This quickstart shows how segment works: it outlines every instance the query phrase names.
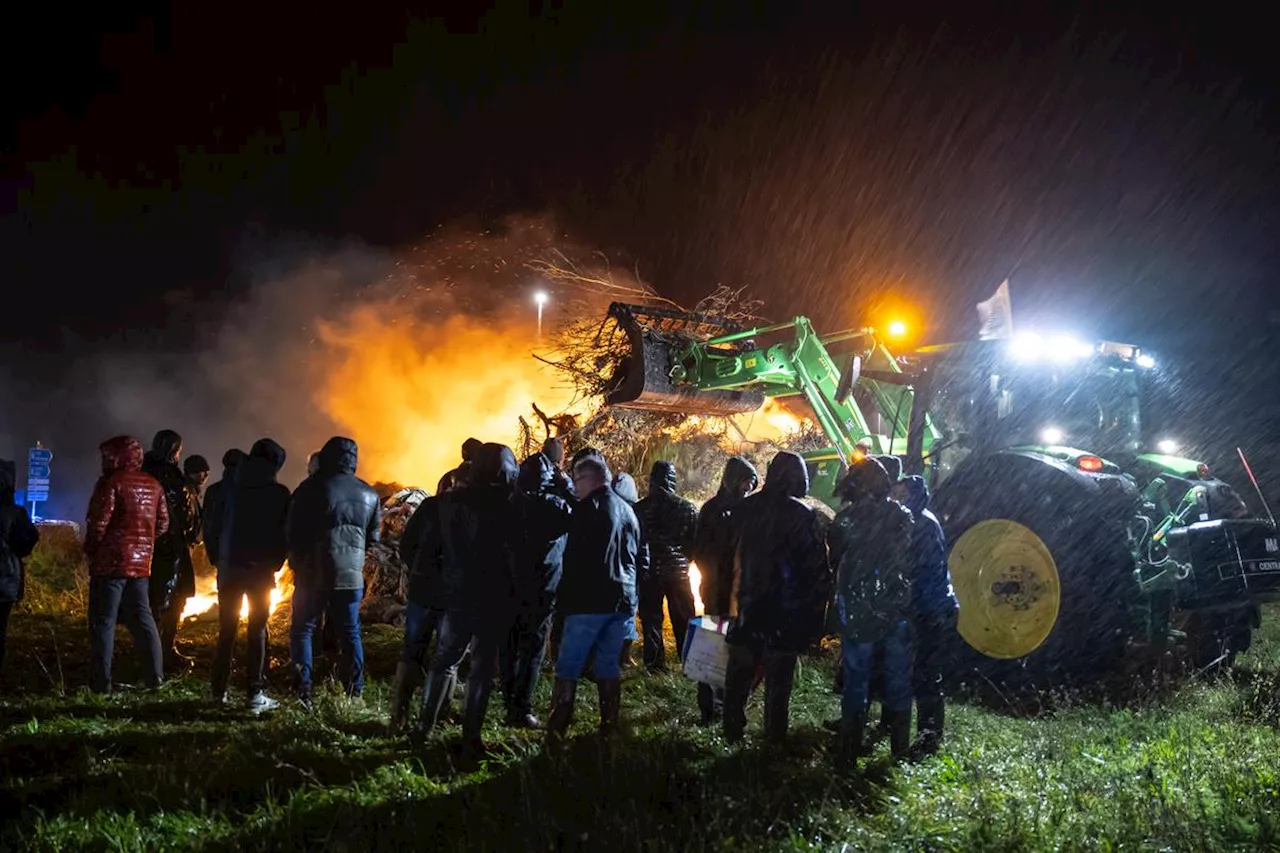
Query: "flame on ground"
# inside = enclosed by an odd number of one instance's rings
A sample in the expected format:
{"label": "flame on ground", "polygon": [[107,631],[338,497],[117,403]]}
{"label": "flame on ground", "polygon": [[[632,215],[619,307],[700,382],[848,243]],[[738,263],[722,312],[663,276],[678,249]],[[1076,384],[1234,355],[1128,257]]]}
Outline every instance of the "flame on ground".
{"label": "flame on ground", "polygon": [[[181,615],[182,621],[209,613],[218,605],[216,582],[215,578],[204,581],[197,579],[197,594],[187,599]],[[273,615],[282,602],[292,594],[293,587],[291,570],[287,562],[275,575],[275,585],[270,594],[270,610]],[[248,598],[242,598],[240,606],[240,621],[247,621],[249,613]]]}
{"label": "flame on ground", "polygon": [[688,569],[689,580],[694,600],[695,607],[694,614],[704,614],[704,604],[700,596],[701,572],[695,561],[690,561]]}

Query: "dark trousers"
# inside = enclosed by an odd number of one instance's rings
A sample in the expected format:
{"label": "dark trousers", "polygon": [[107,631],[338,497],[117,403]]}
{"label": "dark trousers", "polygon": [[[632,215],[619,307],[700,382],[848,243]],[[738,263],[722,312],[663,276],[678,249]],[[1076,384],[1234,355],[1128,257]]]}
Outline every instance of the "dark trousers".
{"label": "dark trousers", "polygon": [[15,605],[15,602],[0,602],[0,669],[2,669],[4,661],[8,623],[11,611]]}
{"label": "dark trousers", "polygon": [[312,651],[313,639],[322,613],[326,613],[334,625],[345,660],[343,683],[348,695],[360,695],[364,685],[364,655],[359,623],[359,606],[363,590],[314,590],[294,589],[290,635],[290,655],[294,673],[295,688],[301,696],[310,696],[312,688]]}
{"label": "dark trousers", "polygon": [[531,715],[540,672],[546,653],[548,636],[551,629],[553,602],[548,598],[521,609],[507,634],[505,643],[500,650],[499,666],[502,677],[502,688],[508,717]]}
{"label": "dark trousers", "polygon": [[90,579],[89,592],[89,626],[91,657],[90,686],[94,692],[109,693],[112,687],[111,670],[117,620],[123,621],[133,637],[143,669],[147,686],[157,686],[163,679],[161,643],[150,606],[148,578],[98,578]]}
{"label": "dark trousers", "polygon": [[218,581],[219,633],[212,668],[211,687],[215,697],[225,694],[229,681],[236,635],[238,631],[242,598],[248,597],[249,607],[247,633],[248,656],[247,687],[249,697],[261,693],[266,687],[265,670],[268,638],[267,625],[270,614],[270,595],[273,581],[271,575],[264,577],[230,577],[220,576]]}
{"label": "dark trousers", "polygon": [[452,692],[457,676],[458,666],[470,647],[472,659],[466,685],[462,725],[464,738],[473,741],[479,738],[491,692],[500,647],[507,636],[509,622],[492,614],[481,615],[461,610],[446,610],[439,629],[439,636],[428,673],[428,687],[425,692],[421,726],[428,732],[434,729],[443,706]]}
{"label": "dark trousers", "polygon": [[639,616],[642,628],[644,665],[650,670],[659,671],[666,669],[666,658],[663,636],[664,619],[663,604],[665,599],[670,614],[678,655],[682,656],[685,638],[689,622],[694,616],[694,599],[687,574],[675,574],[661,575],[651,573],[640,585],[639,596]]}
{"label": "dark trousers", "polygon": [[714,688],[710,685],[705,683],[699,683],[697,689],[697,700],[703,724],[711,723],[722,716],[725,691],[721,688]]}
{"label": "dark trousers", "polygon": [[405,613],[404,636],[401,661],[424,670],[430,665],[429,653],[431,642],[439,628],[444,612],[407,602]]}
{"label": "dark trousers", "polygon": [[786,735],[789,723],[789,704],[798,654],[772,651],[753,645],[731,645],[724,697],[724,733],[729,740],[739,740],[746,728],[746,705],[752,689],[758,667],[763,663],[765,692],[764,703],[764,732],[767,739],[779,740]]}

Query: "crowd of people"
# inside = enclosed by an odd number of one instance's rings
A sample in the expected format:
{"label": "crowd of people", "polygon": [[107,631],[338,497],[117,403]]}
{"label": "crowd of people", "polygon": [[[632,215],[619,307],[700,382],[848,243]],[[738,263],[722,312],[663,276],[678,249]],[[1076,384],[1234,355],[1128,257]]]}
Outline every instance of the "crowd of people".
{"label": "crowd of people", "polygon": [[[679,495],[675,465],[655,462],[643,500],[628,473],[613,474],[602,452],[584,447],[568,460],[559,438],[519,463],[510,447],[471,439],[462,446],[462,461],[414,511],[404,529],[399,551],[408,571],[403,651],[391,685],[391,727],[421,741],[431,736],[450,707],[464,659],[469,661],[461,712],[464,751],[476,751],[496,677],[509,726],[546,729],[549,740],[561,739],[570,725],[579,683],[588,678],[598,689],[600,732],[616,731],[622,699],[622,674],[639,639],[643,667],[652,674],[666,671],[664,603],[681,657],[695,608],[688,570],[694,560],[700,568],[704,623],[723,633],[728,652],[722,687],[699,683],[697,697],[703,725],[720,724],[729,742],[744,737],[749,696],[763,683],[764,737],[785,739],[797,658],[828,632],[841,639],[841,719],[832,723],[841,756],[854,759],[865,751],[872,685],[880,685],[881,727],[895,756],[936,751],[944,730],[943,655],[956,618],[941,527],[930,511],[924,479],[903,476],[896,457],[860,457],[849,466],[836,491],[843,505],[829,523],[807,502],[808,472],[801,456],[783,450],[771,460],[763,484],[751,462],[731,456],[716,495],[699,509]],[[366,549],[380,537],[381,505],[375,490],[357,477],[357,445],[349,438],[333,437],[309,461],[307,478],[292,492],[278,481],[286,450],[269,438],[224,454],[222,478],[205,489],[210,466],[196,455],[181,464],[182,438],[164,429],[145,454],[138,439],[119,436],[101,444],[103,471],[90,500],[84,546],[89,566],[90,689],[112,692],[111,661],[117,620],[132,632],[148,686],[160,685],[166,670],[185,665],[175,641],[183,605],[195,589],[191,548],[202,541],[217,574],[220,625],[211,678],[212,699],[226,703],[242,601],[248,600],[247,708],[259,713],[279,706],[266,692],[267,626],[276,574],[288,560],[295,576],[289,646],[294,694],[303,707],[312,707],[313,641],[323,618],[334,628],[342,654],[341,680],[348,695],[360,696],[365,678],[359,619]],[[0,462],[0,630],[20,593],[21,563],[39,537],[23,509],[13,506],[14,465]],[[555,682],[545,727],[532,705],[548,649],[554,657]],[[912,703],[917,709],[917,739],[911,744]]]}

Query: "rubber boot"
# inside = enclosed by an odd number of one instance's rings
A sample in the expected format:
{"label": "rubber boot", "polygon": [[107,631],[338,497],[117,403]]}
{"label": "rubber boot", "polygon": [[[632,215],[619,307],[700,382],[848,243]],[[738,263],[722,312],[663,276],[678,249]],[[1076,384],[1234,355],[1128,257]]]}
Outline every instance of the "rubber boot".
{"label": "rubber boot", "polygon": [[617,733],[620,709],[621,683],[620,679],[600,679],[597,683],[599,692],[600,714],[599,732],[602,737],[610,737]]}
{"label": "rubber boot", "polygon": [[620,666],[624,669],[629,669],[634,667],[634,662],[631,656],[631,652],[634,641],[630,640],[624,640],[622,646],[620,657]]}
{"label": "rubber boot", "polygon": [[456,674],[452,672],[442,673],[431,671],[427,673],[424,685],[422,706],[416,731],[417,738],[424,741],[432,734],[438,721],[442,708],[452,695],[456,681]]}
{"label": "rubber boot", "polygon": [[389,729],[393,734],[401,732],[405,729],[408,720],[410,704],[413,692],[416,686],[416,672],[420,671],[418,667],[412,664],[404,662],[399,662],[392,680],[389,704],[390,708]]}
{"label": "rubber boot", "polygon": [[942,742],[945,719],[945,700],[941,697],[933,697],[917,701],[917,739],[912,748],[912,757],[921,758],[938,753]]}
{"label": "rubber boot", "polygon": [[556,677],[552,694],[552,703],[547,724],[548,738],[557,740],[561,738],[567,731],[572,719],[578,681]]}
{"label": "rubber boot", "polygon": [[911,713],[909,708],[904,711],[898,711],[884,712],[888,719],[890,747],[893,760],[906,760],[910,755]]}
{"label": "rubber boot", "polygon": [[864,712],[847,720],[842,720],[841,730],[838,736],[835,752],[837,763],[850,769],[856,766],[857,761],[864,755],[864,739],[867,717]]}

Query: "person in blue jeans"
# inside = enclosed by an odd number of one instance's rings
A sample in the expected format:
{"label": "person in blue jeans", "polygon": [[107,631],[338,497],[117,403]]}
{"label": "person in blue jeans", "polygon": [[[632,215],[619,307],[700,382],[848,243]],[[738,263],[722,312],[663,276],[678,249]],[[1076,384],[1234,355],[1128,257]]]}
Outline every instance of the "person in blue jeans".
{"label": "person in blue jeans", "polygon": [[603,456],[586,454],[575,462],[572,474],[577,500],[572,509],[556,606],[565,614],[564,631],[558,656],[548,731],[551,738],[561,738],[570,726],[577,686],[590,655],[594,652],[594,674],[600,697],[600,733],[608,736],[618,727],[621,693],[620,654],[637,606],[636,571],[641,540],[640,527],[632,507],[610,487],[611,477]]}
{"label": "person in blue jeans", "polygon": [[891,750],[896,759],[908,756],[912,699],[910,634],[912,558],[911,543],[913,520],[910,512],[890,498],[891,481],[883,465],[871,457],[855,462],[837,490],[844,503],[828,531],[829,558],[837,570],[836,612],[841,634],[843,672],[842,715],[838,754],[846,761],[855,761],[863,752],[873,662],[878,648],[883,653],[884,711],[889,730]]}
{"label": "person in blue jeans", "polygon": [[297,695],[305,708],[312,707],[312,642],[322,614],[327,614],[335,628],[345,659],[343,683],[348,696],[360,696],[364,683],[364,659],[359,622],[359,604],[363,595],[363,570],[367,546],[380,540],[381,504],[375,491],[356,475],[359,449],[352,439],[334,436],[321,448],[316,475],[307,478],[292,494],[287,523],[288,554],[295,578],[290,635],[290,653]]}

